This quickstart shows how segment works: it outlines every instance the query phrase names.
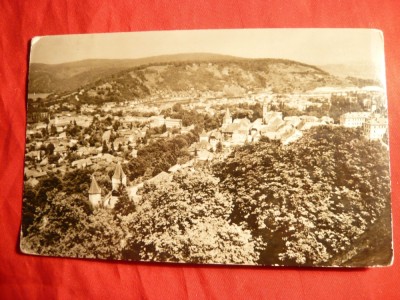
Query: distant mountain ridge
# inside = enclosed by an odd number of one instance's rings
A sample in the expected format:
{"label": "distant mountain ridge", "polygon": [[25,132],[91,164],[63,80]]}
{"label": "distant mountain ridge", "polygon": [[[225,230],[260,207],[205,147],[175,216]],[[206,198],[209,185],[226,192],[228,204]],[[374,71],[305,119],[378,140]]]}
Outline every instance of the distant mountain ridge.
{"label": "distant mountain ridge", "polygon": [[326,71],[335,76],[342,77],[342,78],[349,77],[354,77],[364,79],[376,80],[380,80],[379,75],[379,69],[378,67],[365,62],[366,63],[360,62],[353,62],[355,63],[341,64],[333,64],[319,65],[318,67],[325,71]]}
{"label": "distant mountain ridge", "polygon": [[100,79],[127,69],[146,64],[157,63],[161,63],[173,61],[189,61],[208,60],[213,61],[231,59],[241,59],[236,57],[225,55],[202,53],[191,53],[189,54],[179,54],[158,56],[133,59],[90,59],[79,61],[57,64],[31,63],[29,69],[29,78],[28,89],[29,93],[38,93],[59,92],[70,91]]}
{"label": "distant mountain ridge", "polygon": [[200,92],[228,90],[238,94],[257,89],[269,89],[280,93],[309,90],[321,86],[352,86],[356,84],[355,80],[336,77],[318,67],[286,59],[250,59],[216,54],[202,53],[190,53],[134,59],[119,60],[109,59],[94,59],[55,65],[50,65],[34,63],[30,66],[28,87],[29,93],[51,92],[58,93],[73,91],[82,88],[89,90],[106,83],[112,86],[112,91],[117,91],[117,95],[124,97],[144,97],[155,93],[188,91],[193,89]]}

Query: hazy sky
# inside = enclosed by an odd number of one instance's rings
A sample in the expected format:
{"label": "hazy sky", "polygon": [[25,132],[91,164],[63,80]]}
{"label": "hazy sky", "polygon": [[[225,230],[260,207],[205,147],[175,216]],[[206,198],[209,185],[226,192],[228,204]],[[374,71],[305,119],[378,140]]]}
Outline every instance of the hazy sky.
{"label": "hazy sky", "polygon": [[237,30],[216,30],[162,31],[123,33],[93,34],[54,36],[48,36],[32,39],[31,62],[36,62],[54,64],[93,58],[138,58],[168,54],[185,53],[214,53],[253,58],[285,58],[316,65],[361,62],[368,62],[372,65],[383,65],[383,37],[380,31],[365,29],[241,29]]}

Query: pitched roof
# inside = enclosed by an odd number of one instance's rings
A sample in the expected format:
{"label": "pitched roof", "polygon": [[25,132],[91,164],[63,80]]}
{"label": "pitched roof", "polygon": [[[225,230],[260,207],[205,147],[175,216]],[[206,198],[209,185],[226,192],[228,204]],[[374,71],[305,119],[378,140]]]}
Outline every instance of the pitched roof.
{"label": "pitched roof", "polygon": [[283,125],[284,123],[284,121],[278,117],[275,117],[271,118],[267,124],[268,128],[270,128],[270,130],[274,130],[275,131],[279,129],[279,127]]}
{"label": "pitched roof", "polygon": [[91,185],[90,184],[89,194],[101,194],[101,190],[97,183],[96,179],[95,178],[93,174],[92,178]]}
{"label": "pitched roof", "polygon": [[233,121],[234,124],[239,124],[241,126],[246,126],[248,127],[251,123],[249,119],[245,117],[246,118],[238,118]]}
{"label": "pitched roof", "polygon": [[123,179],[121,178],[126,177],[125,173],[123,171],[120,163],[118,163],[115,170],[114,174],[112,178],[117,179]]}
{"label": "pitched roof", "polygon": [[106,141],[108,142],[110,138],[111,134],[111,130],[108,130],[104,132],[102,136],[102,141]]}

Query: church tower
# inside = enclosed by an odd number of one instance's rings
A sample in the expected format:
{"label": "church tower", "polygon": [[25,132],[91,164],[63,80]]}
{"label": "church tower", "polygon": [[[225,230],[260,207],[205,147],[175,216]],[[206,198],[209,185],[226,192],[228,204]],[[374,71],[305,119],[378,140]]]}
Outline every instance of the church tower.
{"label": "church tower", "polygon": [[120,163],[118,163],[115,170],[114,174],[112,178],[112,189],[116,191],[118,190],[121,184],[125,186],[126,186],[127,180],[127,178],[121,167]]}
{"label": "church tower", "polygon": [[263,119],[263,124],[266,124],[268,119],[268,102],[267,98],[266,98],[263,103],[263,114],[262,121]]}
{"label": "church tower", "polygon": [[89,195],[89,201],[92,205],[93,207],[97,207],[100,205],[101,201],[101,190],[97,183],[97,182],[94,176],[92,176],[91,185],[90,184]]}
{"label": "church tower", "polygon": [[223,119],[223,125],[227,125],[232,124],[232,118],[230,114],[229,108],[227,108]]}

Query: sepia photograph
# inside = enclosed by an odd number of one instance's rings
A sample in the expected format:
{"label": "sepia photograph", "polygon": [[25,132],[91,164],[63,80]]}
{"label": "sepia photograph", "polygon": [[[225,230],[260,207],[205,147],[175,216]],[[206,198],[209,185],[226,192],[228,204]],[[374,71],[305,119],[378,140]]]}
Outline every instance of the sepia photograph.
{"label": "sepia photograph", "polygon": [[26,254],[58,257],[168,263],[318,267],[370,267],[391,265],[393,256],[387,104],[383,34],[378,29],[233,29],[227,30],[190,30],[68,35],[35,37],[31,41],[27,102],[23,206],[19,249]]}

